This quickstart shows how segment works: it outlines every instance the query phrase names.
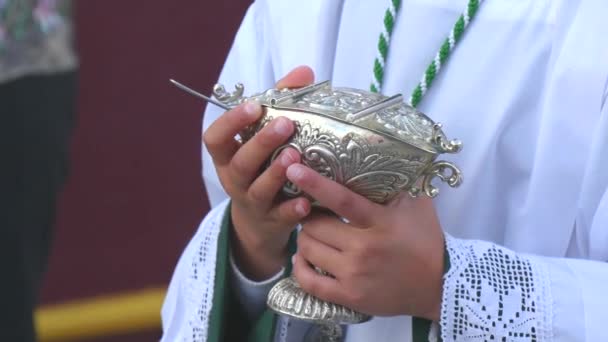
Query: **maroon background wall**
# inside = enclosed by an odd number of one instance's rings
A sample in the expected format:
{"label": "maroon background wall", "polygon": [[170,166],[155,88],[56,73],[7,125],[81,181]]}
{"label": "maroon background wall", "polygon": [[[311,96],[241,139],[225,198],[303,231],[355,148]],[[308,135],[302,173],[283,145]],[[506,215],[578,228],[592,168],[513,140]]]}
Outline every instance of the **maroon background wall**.
{"label": "maroon background wall", "polygon": [[53,250],[42,298],[44,304],[152,286],[166,286],[181,251],[208,209],[200,176],[200,134],[203,103],[169,85],[168,78],[175,78],[208,93],[216,79],[234,34],[250,1],[244,0],[205,1],[197,0],[165,1],[105,0],[101,1],[75,1],[78,35],[77,44],[81,59],[78,123],[73,139],[71,177],[61,198]]}

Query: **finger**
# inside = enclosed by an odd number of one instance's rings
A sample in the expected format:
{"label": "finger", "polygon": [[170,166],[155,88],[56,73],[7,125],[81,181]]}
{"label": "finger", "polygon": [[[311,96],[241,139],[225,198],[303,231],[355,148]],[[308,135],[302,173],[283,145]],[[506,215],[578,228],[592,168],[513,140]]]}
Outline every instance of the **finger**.
{"label": "finger", "polygon": [[203,139],[209,153],[215,162],[217,166],[223,166],[229,163],[235,153],[239,148],[240,144],[233,138],[247,126],[253,123],[261,117],[262,113],[262,108],[259,104],[252,102],[248,102],[224,113],[214,122],[210,126],[203,135]]}
{"label": "finger", "polygon": [[302,231],[314,239],[320,241],[329,246],[337,250],[342,251],[348,250],[355,235],[358,231],[356,230],[350,225],[343,223],[339,218],[334,215],[322,214],[310,214],[302,222]]}
{"label": "finger", "polygon": [[304,231],[302,231],[298,234],[297,245],[297,253],[299,254],[310,263],[335,276],[339,276],[339,271],[344,269],[343,261],[344,259],[341,252],[334,248],[312,237]]}
{"label": "finger", "polygon": [[285,88],[296,88],[306,86],[314,82],[314,73],[310,67],[306,66],[300,66],[295,68],[280,80],[276,83],[276,88],[280,89]]}
{"label": "finger", "polygon": [[304,192],[312,197],[319,202],[322,206],[327,208],[336,214],[347,219],[353,225],[357,227],[364,228],[370,227],[372,224],[371,218],[376,210],[378,205],[355,193],[343,186],[323,176],[311,169],[301,164],[293,164],[287,168],[286,174],[288,179]]}
{"label": "finger", "polygon": [[294,148],[285,148],[279,155],[263,173],[258,178],[254,180],[248,190],[249,196],[252,200],[262,204],[267,202],[266,210],[271,206],[279,191],[287,181],[286,172],[287,167],[294,163],[300,163],[300,155]]}
{"label": "finger", "polygon": [[274,219],[285,223],[285,225],[290,227],[294,226],[310,213],[311,208],[311,204],[309,200],[303,197],[297,197],[299,198],[292,199],[282,202],[277,206],[271,209],[269,213]]}
{"label": "finger", "polygon": [[289,137],[293,134],[295,128],[292,121],[284,117],[278,117],[271,122],[239,149],[234,155],[230,163],[233,174],[233,180],[238,187],[245,188],[249,188],[254,179],[258,176],[260,169],[263,165],[270,157],[274,151],[286,142]]}
{"label": "finger", "polygon": [[310,265],[299,253],[296,253],[294,258],[295,262],[293,269],[293,273],[300,287],[306,292],[324,301],[341,304],[345,302],[343,292],[340,284],[337,279],[322,275],[316,272]]}

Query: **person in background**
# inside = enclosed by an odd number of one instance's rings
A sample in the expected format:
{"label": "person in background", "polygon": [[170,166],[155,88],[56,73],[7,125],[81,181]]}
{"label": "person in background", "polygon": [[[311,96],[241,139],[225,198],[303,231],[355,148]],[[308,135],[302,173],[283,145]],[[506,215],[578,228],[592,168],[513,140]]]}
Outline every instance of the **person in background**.
{"label": "person in background", "polygon": [[77,60],[72,41],[71,3],[65,0],[0,0],[0,157],[0,287],[0,341],[36,341],[33,315],[51,244],[57,194],[67,177],[68,143],[74,120]]}

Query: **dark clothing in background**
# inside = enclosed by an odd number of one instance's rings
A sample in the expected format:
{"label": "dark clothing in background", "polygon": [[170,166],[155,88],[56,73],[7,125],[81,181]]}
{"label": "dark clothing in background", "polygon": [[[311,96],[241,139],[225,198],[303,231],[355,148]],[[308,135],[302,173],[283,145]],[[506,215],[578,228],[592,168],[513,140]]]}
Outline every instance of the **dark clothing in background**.
{"label": "dark clothing in background", "polygon": [[74,123],[76,86],[76,73],[72,71],[46,75],[26,76],[0,84],[0,249],[0,341],[36,341],[32,314],[37,302],[37,297],[47,263],[55,217],[56,197],[67,177],[68,161],[68,143]]}

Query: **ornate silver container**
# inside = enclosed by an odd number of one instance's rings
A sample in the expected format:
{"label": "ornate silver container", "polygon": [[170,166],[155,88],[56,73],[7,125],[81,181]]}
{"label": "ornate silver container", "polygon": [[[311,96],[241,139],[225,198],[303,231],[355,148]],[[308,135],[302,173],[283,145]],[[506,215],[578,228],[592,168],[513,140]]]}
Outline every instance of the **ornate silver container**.
{"label": "ornate silver container", "polygon": [[[448,140],[442,131],[441,126],[422,113],[404,103],[401,95],[389,97],[357,89],[332,87],[328,81],[297,89],[273,89],[247,98],[243,97],[243,86],[239,84],[234,92],[228,93],[221,84],[214,87],[214,97],[231,108],[244,101],[257,101],[266,109],[263,118],[241,133],[242,141],[247,141],[273,119],[280,116],[287,117],[295,123],[296,131],[286,145],[276,151],[271,160],[285,147],[291,146],[301,153],[303,163],[320,173],[375,202],[382,203],[389,201],[401,192],[406,190],[412,197],[422,193],[433,198],[440,192],[432,182],[436,177],[454,188],[462,182],[461,171],[450,162],[436,160],[442,153],[455,153],[461,150],[461,142],[454,140]],[[321,324],[330,336],[340,332],[334,325],[359,323],[368,320],[369,316],[336,304],[324,302],[305,292],[299,287],[295,278],[291,277],[281,281],[270,291],[267,302],[268,306],[278,313]],[[282,190],[290,197],[303,195],[293,184],[287,183]]]}
{"label": "ornate silver container", "polygon": [[[375,202],[382,203],[389,201],[404,190],[414,197],[422,194],[432,197],[438,196],[439,190],[432,182],[437,178],[455,188],[463,182],[460,170],[450,162],[436,160],[440,154],[460,152],[461,146],[460,141],[447,139],[440,125],[412,107],[404,103],[401,95],[389,97],[379,94],[357,89],[332,87],[328,81],[297,89],[273,89],[248,97],[243,97],[244,87],[238,83],[234,92],[227,92],[222,85],[215,85],[213,93],[216,101],[175,82],[179,87],[227,109],[231,108],[245,101],[257,101],[265,108],[263,117],[240,134],[243,141],[247,141],[273,119],[280,116],[288,117],[296,124],[295,133],[285,145],[275,151],[269,162],[285,147],[291,146],[301,153],[303,163],[320,173]],[[341,330],[338,324],[354,324],[369,320],[369,316],[336,304],[324,302],[305,292],[299,287],[295,278],[291,277],[278,282],[269,293],[267,303],[270,308],[279,313],[319,324],[323,327],[323,333],[328,341],[338,340]],[[292,184],[287,183],[282,190],[289,197],[304,195]],[[318,272],[327,276],[331,275],[317,268]]]}
{"label": "ornate silver container", "polygon": [[[452,187],[458,186],[462,180],[461,172],[456,166],[448,162],[435,160],[440,154],[460,152],[461,144],[458,140],[448,140],[442,131],[441,126],[422,113],[404,103],[401,95],[389,97],[357,89],[332,87],[327,81],[298,89],[273,89],[247,98],[243,97],[243,86],[239,84],[234,92],[228,93],[221,84],[214,87],[214,97],[229,107],[233,107],[244,101],[258,101],[265,109],[265,114],[260,121],[240,134],[245,142],[273,119],[280,116],[290,118],[296,124],[296,132],[285,146],[291,146],[301,153],[303,163],[325,176],[378,203],[387,202],[404,190],[414,197],[422,192],[433,198],[440,192],[432,183],[433,178],[438,178]],[[289,196],[300,196],[300,191],[288,183],[283,190]],[[279,155],[280,148],[273,156]]]}

